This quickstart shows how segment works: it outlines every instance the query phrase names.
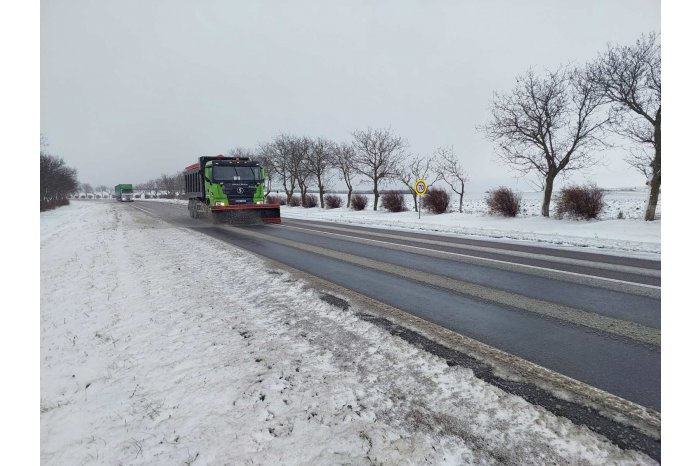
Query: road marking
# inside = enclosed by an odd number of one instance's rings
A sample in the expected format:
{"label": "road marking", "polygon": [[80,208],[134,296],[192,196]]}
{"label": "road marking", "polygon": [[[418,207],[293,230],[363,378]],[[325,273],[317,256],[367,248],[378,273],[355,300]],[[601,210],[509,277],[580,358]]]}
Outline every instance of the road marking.
{"label": "road marking", "polygon": [[[462,249],[510,256],[565,264],[582,266],[591,268],[621,272],[653,277],[660,277],[662,273],[658,270],[648,269],[640,267],[595,262],[586,260],[524,252],[487,247],[455,243],[450,243],[447,246]],[[360,233],[374,236],[400,240],[417,242],[434,245],[445,246],[445,241],[432,240],[423,238],[408,238],[402,236],[368,231]],[[353,230],[335,226],[327,226],[320,227],[335,230],[358,233],[357,230]]]}
{"label": "road marking", "polygon": [[[592,408],[610,418],[631,426],[656,439],[660,438],[661,421],[659,412],[603,390],[487,344],[456,332],[360,293],[257,253],[251,253],[275,267],[312,284],[318,289],[336,293],[346,298],[353,304],[360,304],[361,311],[367,311],[379,317],[384,317],[398,325],[407,327],[438,343],[474,358],[488,365],[507,379],[524,380],[532,383],[557,397],[572,401]],[[225,245],[231,245],[219,239]]]}
{"label": "road marking", "polygon": [[386,263],[367,258],[281,238],[262,233],[259,229],[253,232],[242,229],[236,229],[237,234],[263,239],[279,244],[317,254],[422,283],[432,286],[457,292],[478,299],[552,318],[607,333],[621,336],[660,348],[660,330],[636,323],[610,317],[579,309],[484,286],[469,282],[417,271],[409,268]]}
{"label": "road marking", "polygon": [[[523,378],[531,381],[546,390],[555,393],[566,393],[565,400],[573,395],[575,401],[591,407],[613,419],[621,419],[655,438],[659,438],[660,424],[660,413],[652,409],[644,407],[625,399],[527,360],[523,358],[430,322],[387,304],[322,278],[295,268],[261,254],[246,250],[246,252],[261,258],[275,267],[296,275],[310,282],[347,296],[352,300],[360,303],[365,309],[403,325],[451,348],[461,351],[486,363],[508,377]],[[260,230],[253,232],[240,229],[234,231],[257,237]],[[161,218],[155,213],[132,206],[167,223],[172,223]],[[215,241],[220,241],[227,246],[233,246],[221,238],[206,236]],[[230,231],[230,227],[219,227],[224,231]]]}
{"label": "road marking", "polygon": [[317,234],[344,237],[353,242],[363,243],[370,242],[386,245],[387,249],[398,250],[404,250],[408,248],[415,250],[419,253],[432,256],[443,256],[451,259],[455,257],[463,258],[463,262],[515,272],[523,272],[532,275],[555,280],[587,285],[659,299],[661,294],[659,286],[585,274],[557,269],[477,256],[461,253],[443,251],[411,245],[406,245],[373,239],[322,231],[311,228],[298,227],[282,223],[281,227],[305,231],[310,231]]}
{"label": "road marking", "polygon": [[139,207],[135,205],[132,205],[130,206],[136,209],[149,214],[152,215],[156,216],[157,214],[141,207]]}
{"label": "road marking", "polygon": [[417,332],[429,339],[485,363],[506,379],[525,380],[562,399],[575,402],[594,409],[609,418],[633,427],[655,439],[660,439],[661,420],[659,412],[570,377],[508,352],[456,332],[392,306],[322,278],[259,254],[253,253],[276,268],[298,277],[312,284],[317,289],[341,295],[350,301],[352,305],[379,317],[386,318],[396,324]]}
{"label": "road marking", "polygon": [[[604,332],[622,336],[657,347],[660,347],[660,331],[637,323],[609,317],[579,309],[488,287],[473,283],[426,273],[400,266],[386,263],[367,258],[281,238],[262,233],[259,229],[254,232],[243,229],[235,229],[236,233],[257,238],[264,238],[272,242],[313,253],[398,276],[429,285],[458,292],[464,295],[572,323]],[[155,214],[146,210],[135,206],[133,207],[155,216]]]}
{"label": "road marking", "polygon": [[[313,232],[317,234],[344,237],[351,241],[360,243],[371,242],[382,244],[389,249],[400,250],[411,248],[422,254],[433,256],[451,256],[450,259],[458,257],[462,262],[516,272],[521,272],[549,279],[590,286],[659,299],[661,294],[659,286],[585,274],[557,269],[471,255],[395,243],[373,239],[335,233],[314,229],[283,224],[275,226]],[[132,207],[157,217],[157,213],[132,205]],[[400,236],[375,233],[368,233],[380,236],[388,236],[393,238],[404,239]],[[324,226],[324,228],[334,229],[342,231],[354,231],[338,227]]]}

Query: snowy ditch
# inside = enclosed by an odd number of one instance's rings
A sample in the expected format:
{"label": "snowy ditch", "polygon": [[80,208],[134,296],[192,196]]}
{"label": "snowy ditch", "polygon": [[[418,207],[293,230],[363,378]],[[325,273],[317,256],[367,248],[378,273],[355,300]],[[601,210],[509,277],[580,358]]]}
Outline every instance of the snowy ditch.
{"label": "snowy ditch", "polygon": [[41,215],[41,459],[49,464],[224,464],[229,463],[350,464],[553,464],[654,464],[653,460],[639,452],[621,450],[604,438],[477,378],[471,370],[424,351],[317,291],[288,272],[274,269],[257,257],[191,231],[176,228],[120,203],[79,202]]}

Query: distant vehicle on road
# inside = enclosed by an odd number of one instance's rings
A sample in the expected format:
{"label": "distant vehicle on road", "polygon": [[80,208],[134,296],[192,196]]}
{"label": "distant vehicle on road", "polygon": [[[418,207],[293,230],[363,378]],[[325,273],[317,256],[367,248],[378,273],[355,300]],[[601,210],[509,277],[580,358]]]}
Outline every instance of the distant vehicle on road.
{"label": "distant vehicle on road", "polygon": [[132,184],[119,184],[114,187],[115,195],[117,201],[124,202],[133,202],[133,189]]}
{"label": "distant vehicle on road", "polygon": [[279,204],[270,204],[265,202],[264,189],[265,171],[258,161],[253,161],[246,157],[226,157],[218,154],[218,156],[201,156],[198,162],[185,168],[185,191],[189,199],[188,208],[191,218],[206,218],[218,223],[236,224],[281,223]]}

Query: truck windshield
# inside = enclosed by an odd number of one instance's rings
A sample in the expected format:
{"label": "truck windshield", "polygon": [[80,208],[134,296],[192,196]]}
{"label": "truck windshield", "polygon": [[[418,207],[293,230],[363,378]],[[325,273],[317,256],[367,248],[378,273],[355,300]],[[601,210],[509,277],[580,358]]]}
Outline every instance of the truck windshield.
{"label": "truck windshield", "polygon": [[230,166],[213,166],[213,175],[214,181],[236,181],[240,180],[245,181],[256,181],[260,179],[260,167]]}

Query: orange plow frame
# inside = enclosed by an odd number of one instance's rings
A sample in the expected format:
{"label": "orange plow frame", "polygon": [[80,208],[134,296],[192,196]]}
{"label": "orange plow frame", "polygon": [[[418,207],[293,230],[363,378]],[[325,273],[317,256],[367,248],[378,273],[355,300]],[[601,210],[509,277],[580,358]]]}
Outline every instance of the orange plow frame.
{"label": "orange plow frame", "polygon": [[276,211],[276,215],[265,217],[261,216],[260,219],[263,223],[272,223],[277,224],[281,223],[280,208],[280,204],[235,204],[237,205],[216,206],[212,206],[211,209],[212,213],[218,212],[235,211],[246,211],[257,210]]}

